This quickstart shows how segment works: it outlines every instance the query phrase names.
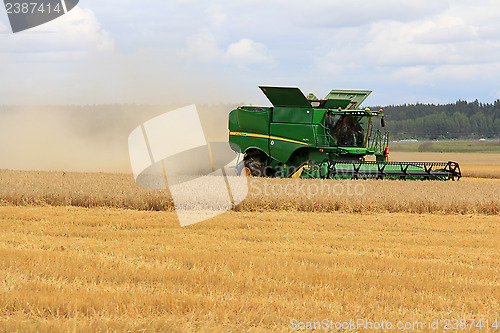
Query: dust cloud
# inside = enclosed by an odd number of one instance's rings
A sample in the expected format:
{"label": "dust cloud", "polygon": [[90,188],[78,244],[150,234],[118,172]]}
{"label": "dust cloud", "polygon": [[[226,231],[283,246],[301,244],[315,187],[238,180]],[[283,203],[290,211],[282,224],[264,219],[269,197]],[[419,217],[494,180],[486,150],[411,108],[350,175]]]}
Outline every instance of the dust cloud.
{"label": "dust cloud", "polygon": [[[144,122],[156,116],[186,105],[173,104],[158,106],[132,104],[126,105],[56,106],[0,106],[0,169],[23,170],[92,172],[131,173],[128,149],[128,136],[132,130]],[[236,105],[217,104],[219,105],[197,105],[198,110],[207,141],[227,141],[227,115]],[[179,128],[179,135],[184,134],[190,129]]]}

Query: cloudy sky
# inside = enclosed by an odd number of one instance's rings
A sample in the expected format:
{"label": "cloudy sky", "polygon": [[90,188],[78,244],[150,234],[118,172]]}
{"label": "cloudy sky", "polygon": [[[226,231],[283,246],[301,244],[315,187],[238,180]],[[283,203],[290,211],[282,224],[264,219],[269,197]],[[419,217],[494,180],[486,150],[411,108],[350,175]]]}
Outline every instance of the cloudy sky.
{"label": "cloudy sky", "polygon": [[289,0],[168,0],[137,1],[125,0],[81,0],[77,8],[60,18],[42,26],[16,34],[11,33],[5,9],[0,9],[0,104],[30,104],[162,103],[242,102],[256,104],[267,103],[256,86],[261,85],[299,86],[305,93],[312,92],[322,97],[332,88],[367,89],[375,91],[367,103],[381,105],[420,102],[446,103],[462,99],[490,102],[500,98],[500,2],[493,0],[377,0],[311,0],[307,1]]}

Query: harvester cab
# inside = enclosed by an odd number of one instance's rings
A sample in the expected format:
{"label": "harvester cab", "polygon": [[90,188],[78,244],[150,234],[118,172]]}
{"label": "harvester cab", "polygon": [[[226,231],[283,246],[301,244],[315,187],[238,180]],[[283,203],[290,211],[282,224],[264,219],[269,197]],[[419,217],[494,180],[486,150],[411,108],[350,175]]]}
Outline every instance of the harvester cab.
{"label": "harvester cab", "polygon": [[[234,150],[245,154],[239,168],[247,173],[256,176],[263,176],[307,178],[364,178],[435,179],[451,179],[460,178],[459,164],[428,163],[417,162],[413,163],[388,162],[388,133],[379,128],[375,129],[373,117],[381,117],[384,126],[383,110],[360,109],[361,105],[372,92],[364,90],[333,90],[323,99],[318,99],[312,92],[306,97],[298,87],[259,87],[273,105],[269,107],[241,106],[229,113],[229,141]],[[366,156],[373,156],[374,161],[366,161]]]}

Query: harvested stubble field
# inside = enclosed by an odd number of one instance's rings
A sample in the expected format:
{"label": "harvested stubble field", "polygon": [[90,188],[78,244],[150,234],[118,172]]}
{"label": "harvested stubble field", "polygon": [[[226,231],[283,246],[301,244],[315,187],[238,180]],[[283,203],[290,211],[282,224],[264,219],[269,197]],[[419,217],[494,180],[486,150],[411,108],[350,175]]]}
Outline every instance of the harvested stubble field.
{"label": "harvested stubble field", "polygon": [[[191,332],[290,331],[292,318],[303,322],[330,319],[335,322],[360,319],[379,322],[425,322],[449,319],[500,320],[500,224],[498,216],[500,207],[500,180],[468,179],[458,182],[330,181],[328,190],[321,181],[298,182],[293,180],[251,180],[249,196],[236,210],[196,225],[180,229],[168,192],[139,190],[129,175],[0,171],[0,224],[0,331],[82,332],[106,331],[169,332]],[[320,193],[322,187],[334,194],[327,198]]]}
{"label": "harvested stubble field", "polygon": [[128,332],[221,332],[290,331],[292,319],[303,322],[330,319],[335,322],[359,319],[375,321],[407,322],[441,320],[460,318],[488,319],[491,323],[500,314],[500,225],[496,216],[389,213],[365,214],[283,212],[229,212],[210,221],[181,229],[173,212],[153,212],[98,208],[92,209],[69,207],[26,207],[0,206],[1,233],[0,286],[0,326],[4,331],[83,332],[113,331]]}

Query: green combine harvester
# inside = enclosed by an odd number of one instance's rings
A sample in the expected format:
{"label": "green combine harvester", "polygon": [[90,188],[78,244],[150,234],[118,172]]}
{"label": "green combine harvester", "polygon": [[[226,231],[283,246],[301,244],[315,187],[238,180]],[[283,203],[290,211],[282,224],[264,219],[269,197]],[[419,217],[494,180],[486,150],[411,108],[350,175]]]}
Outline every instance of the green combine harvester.
{"label": "green combine harvester", "polygon": [[[374,117],[381,117],[381,127],[385,127],[383,110],[358,109],[364,100],[370,95],[371,91],[354,90],[333,90],[323,99],[317,99],[312,93],[305,97],[299,88],[285,87],[269,87],[261,86],[260,88],[274,106],[269,107],[241,106],[229,113],[229,142],[233,150],[243,154],[243,158],[237,165],[238,172],[251,176],[314,179],[372,179],[457,180],[461,178],[461,172],[457,162],[397,162],[389,161],[389,137],[387,132],[374,128]],[[366,160],[366,156],[374,156],[370,162]]]}

